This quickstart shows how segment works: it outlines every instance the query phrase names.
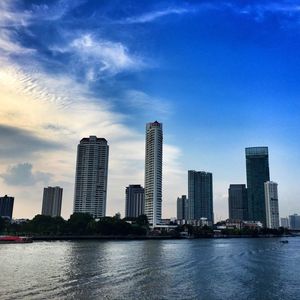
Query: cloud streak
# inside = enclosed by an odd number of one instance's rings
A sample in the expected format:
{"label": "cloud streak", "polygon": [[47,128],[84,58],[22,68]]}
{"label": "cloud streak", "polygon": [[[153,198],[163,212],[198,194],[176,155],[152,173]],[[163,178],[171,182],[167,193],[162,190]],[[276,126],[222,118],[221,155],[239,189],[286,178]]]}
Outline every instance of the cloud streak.
{"label": "cloud streak", "polygon": [[213,9],[222,10],[228,10],[235,14],[253,17],[255,21],[261,22],[266,18],[273,15],[277,15],[283,17],[284,19],[289,18],[299,18],[300,14],[300,4],[298,3],[287,1],[266,1],[265,3],[257,1],[250,4],[239,3],[234,1],[224,1],[219,6],[215,5]]}
{"label": "cloud streak", "polygon": [[181,15],[193,12],[196,10],[192,9],[191,9],[179,7],[172,7],[161,10],[160,10],[148,12],[138,16],[132,16],[120,21],[120,23],[125,24],[130,24],[147,23],[152,22],[163,17],[165,17],[171,15]]}

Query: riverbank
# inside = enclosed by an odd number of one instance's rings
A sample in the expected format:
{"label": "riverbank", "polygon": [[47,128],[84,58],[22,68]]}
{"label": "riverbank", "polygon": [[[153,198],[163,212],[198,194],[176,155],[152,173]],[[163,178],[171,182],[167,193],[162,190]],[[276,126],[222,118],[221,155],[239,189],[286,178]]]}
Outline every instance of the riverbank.
{"label": "riverbank", "polygon": [[255,236],[249,235],[227,235],[205,236],[196,236],[198,237],[192,236],[187,237],[173,236],[105,236],[85,235],[63,236],[33,236],[32,239],[34,241],[70,241],[75,240],[73,241],[80,240],[130,240],[167,240],[190,239],[221,239],[244,238],[275,238],[294,237],[291,235],[273,235],[267,234],[269,235],[259,235]]}
{"label": "riverbank", "polygon": [[77,240],[162,240],[167,239],[165,240],[176,239],[181,239],[180,237],[168,236],[105,236],[85,235],[75,235],[73,236],[36,236],[32,237],[33,242],[34,241],[57,241],[62,240],[60,241]]}

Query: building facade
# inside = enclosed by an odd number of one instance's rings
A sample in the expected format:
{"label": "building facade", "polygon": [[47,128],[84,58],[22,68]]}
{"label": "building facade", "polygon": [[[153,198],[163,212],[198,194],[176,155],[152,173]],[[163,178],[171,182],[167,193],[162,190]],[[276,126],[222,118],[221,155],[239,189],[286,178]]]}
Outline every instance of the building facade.
{"label": "building facade", "polygon": [[228,199],[229,215],[229,219],[234,220],[247,220],[248,214],[248,207],[247,192],[246,185],[244,184],[230,184],[228,191]]}
{"label": "building facade", "polygon": [[188,215],[189,220],[199,220],[202,218],[207,218],[208,225],[213,225],[214,220],[213,219],[213,190],[212,173],[200,171],[188,170],[188,185],[189,217]]}
{"label": "building facade", "polygon": [[105,216],[106,212],[107,185],[108,173],[108,169],[109,147],[105,138],[98,138],[95,136],[91,136],[88,138],[83,138],[78,146],[77,151],[76,176],[75,181],[74,206],[74,212],[87,213],[91,214],[95,218],[100,218]]}
{"label": "building facade", "polygon": [[300,215],[296,214],[294,214],[289,216],[289,228],[295,230],[300,230]]}
{"label": "building facade", "polygon": [[12,219],[13,211],[14,201],[14,197],[12,197],[5,195],[4,197],[0,197],[0,217]]}
{"label": "building facade", "polygon": [[56,187],[52,187],[48,186],[50,187],[44,188],[42,206],[42,215],[47,215],[53,217],[61,216],[62,197],[63,193],[63,189],[57,186]]}
{"label": "building facade", "polygon": [[270,180],[269,166],[269,162],[268,147],[250,147],[245,149],[246,159],[247,190],[248,198],[248,220],[255,221],[259,221],[266,225],[265,193],[264,192],[264,183]]}
{"label": "building facade", "polygon": [[154,227],[161,223],[162,205],[162,167],[163,145],[163,128],[161,123],[154,121],[156,122],[146,124],[146,132],[145,155],[145,214],[147,215],[150,226]]}
{"label": "building facade", "polygon": [[283,217],[285,218],[280,218],[280,223],[281,227],[285,228],[289,228],[289,218],[287,217]]}
{"label": "building facade", "polygon": [[126,193],[125,191],[126,196],[125,205],[125,217],[131,217],[136,218],[141,215],[144,214],[144,188],[140,185],[128,185],[130,186],[126,187]]}
{"label": "building facade", "polygon": [[182,196],[177,198],[177,220],[187,220],[188,218],[188,200],[186,196],[187,195],[182,195]]}
{"label": "building facade", "polygon": [[274,182],[269,181],[264,183],[265,195],[265,199],[266,219],[266,227],[269,228],[274,229],[278,229],[279,227],[279,215],[278,194],[278,184]]}

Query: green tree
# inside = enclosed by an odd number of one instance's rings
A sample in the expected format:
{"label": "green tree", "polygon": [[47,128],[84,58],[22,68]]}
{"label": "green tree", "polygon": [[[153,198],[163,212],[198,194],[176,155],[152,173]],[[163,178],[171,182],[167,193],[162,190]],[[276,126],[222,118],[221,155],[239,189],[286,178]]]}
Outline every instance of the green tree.
{"label": "green tree", "polygon": [[84,234],[91,233],[90,231],[91,227],[87,225],[93,220],[92,214],[91,216],[89,213],[73,213],[67,222],[68,228],[69,233],[73,234],[77,234],[79,235]]}
{"label": "green tree", "polygon": [[53,218],[50,216],[40,215],[36,215],[27,225],[27,230],[33,233],[39,234],[46,235],[52,234],[54,222],[53,223]]}
{"label": "green tree", "polygon": [[149,226],[149,222],[147,216],[145,214],[141,214],[143,215],[138,216],[136,220],[136,223],[141,226]]}

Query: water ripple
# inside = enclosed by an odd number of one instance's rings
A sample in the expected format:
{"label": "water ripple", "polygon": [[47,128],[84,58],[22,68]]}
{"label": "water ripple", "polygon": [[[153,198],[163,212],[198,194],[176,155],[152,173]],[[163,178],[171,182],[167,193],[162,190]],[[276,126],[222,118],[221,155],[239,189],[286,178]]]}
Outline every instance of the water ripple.
{"label": "water ripple", "polygon": [[13,299],[135,299],[241,299],[298,299],[300,282],[299,276],[300,268],[300,238],[290,238],[288,244],[280,244],[278,239],[239,239],[217,240],[205,239],[199,240],[151,241],[119,241],[51,242],[38,242],[27,245],[0,245],[0,300]]}

